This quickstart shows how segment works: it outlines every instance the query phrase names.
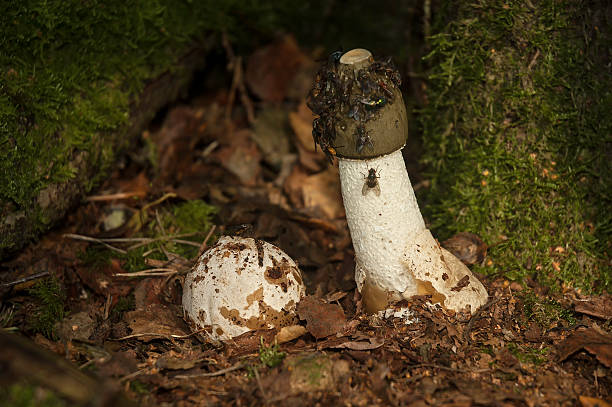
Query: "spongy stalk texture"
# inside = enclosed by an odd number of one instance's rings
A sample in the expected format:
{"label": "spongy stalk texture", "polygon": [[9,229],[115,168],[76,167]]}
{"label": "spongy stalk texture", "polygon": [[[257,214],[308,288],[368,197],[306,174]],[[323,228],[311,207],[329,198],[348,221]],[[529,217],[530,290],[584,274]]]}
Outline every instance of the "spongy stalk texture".
{"label": "spongy stalk texture", "polygon": [[[410,182],[401,151],[397,150],[391,154],[367,160],[339,159],[341,186],[347,220],[354,247],[356,258],[356,280],[360,290],[366,277],[380,288],[399,293],[416,293],[414,278],[405,269],[402,259],[407,244],[420,232],[426,228]],[[364,188],[370,168],[376,170],[377,180],[381,195],[376,194],[376,188],[367,188],[364,195]]]}

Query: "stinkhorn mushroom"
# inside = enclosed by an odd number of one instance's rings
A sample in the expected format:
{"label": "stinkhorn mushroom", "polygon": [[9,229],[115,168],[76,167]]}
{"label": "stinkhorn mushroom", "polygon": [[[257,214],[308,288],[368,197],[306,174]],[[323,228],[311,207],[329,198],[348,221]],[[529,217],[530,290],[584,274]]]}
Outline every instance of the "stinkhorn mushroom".
{"label": "stinkhorn mushroom", "polygon": [[317,75],[314,86],[309,96],[309,106],[318,116],[313,123],[313,138],[330,159],[334,156],[338,157],[341,188],[348,225],[354,248],[356,261],[355,278],[366,312],[372,313],[387,309],[394,303],[418,295],[430,295],[432,301],[455,311],[467,309],[473,312],[487,301],[487,292],[482,284],[461,261],[439,245],[427,228],[419,209],[407,172],[401,150],[405,144],[408,126],[405,108],[399,88],[400,80],[399,74],[389,62],[375,62],[370,52],[363,49],[354,49],[340,56],[335,53]]}
{"label": "stinkhorn mushroom", "polygon": [[266,242],[250,238],[224,236],[212,247],[200,256],[192,270],[186,276],[183,291],[183,307],[186,318],[194,330],[205,329],[214,340],[228,340],[251,330],[275,328],[280,329],[297,323],[296,305],[305,294],[305,289],[299,268],[293,260],[280,249]]}

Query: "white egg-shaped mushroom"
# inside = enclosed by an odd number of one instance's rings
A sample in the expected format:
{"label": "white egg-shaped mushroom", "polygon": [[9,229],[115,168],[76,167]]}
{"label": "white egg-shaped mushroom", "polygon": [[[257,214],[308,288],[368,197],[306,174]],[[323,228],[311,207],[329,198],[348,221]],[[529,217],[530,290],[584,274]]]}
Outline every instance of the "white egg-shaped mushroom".
{"label": "white egg-shaped mushroom", "polygon": [[194,329],[205,329],[213,339],[228,340],[251,330],[259,329],[280,328],[297,323],[295,312],[297,304],[305,293],[305,289],[299,268],[293,260],[280,249],[264,241],[250,238],[224,236],[212,247],[201,255],[192,269],[186,277],[183,289],[183,304],[185,316]]}

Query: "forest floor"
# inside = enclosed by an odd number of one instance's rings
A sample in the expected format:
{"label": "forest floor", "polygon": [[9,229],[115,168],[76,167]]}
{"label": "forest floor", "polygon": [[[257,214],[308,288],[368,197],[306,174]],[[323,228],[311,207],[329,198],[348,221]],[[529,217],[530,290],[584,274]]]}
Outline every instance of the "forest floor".
{"label": "forest floor", "polygon": [[[214,406],[292,405],[401,406],[611,406],[612,397],[612,296],[586,296],[573,289],[555,293],[531,279],[521,283],[504,280],[504,270],[495,270],[488,276],[478,276],[489,292],[489,302],[473,314],[448,312],[421,296],[402,304],[411,311],[398,319],[364,315],[354,281],[354,255],[341,201],[337,166],[330,166],[321,152],[315,152],[311,135],[312,115],[303,102],[315,65],[288,41],[259,51],[242,71],[241,60],[230,55],[232,82],[228,89],[209,88],[186,104],[174,106],[143,134],[141,144],[122,160],[104,185],[66,218],[65,223],[0,267],[2,271],[0,328],[24,336],[112,386],[120,386],[139,405]],[[200,332],[191,333],[181,311],[182,281],[199,253],[224,234],[243,234],[270,242],[284,250],[299,263],[309,294],[299,312],[304,328],[289,338],[274,330],[249,332],[226,343],[212,341]],[[286,67],[297,61],[310,69],[286,79],[278,67],[264,65],[268,54],[281,55]],[[414,174],[414,160],[407,163],[415,189],[427,187],[427,181]],[[20,386],[3,389],[1,400],[16,403]],[[254,104],[245,90],[245,83],[258,98],[268,103]]]}

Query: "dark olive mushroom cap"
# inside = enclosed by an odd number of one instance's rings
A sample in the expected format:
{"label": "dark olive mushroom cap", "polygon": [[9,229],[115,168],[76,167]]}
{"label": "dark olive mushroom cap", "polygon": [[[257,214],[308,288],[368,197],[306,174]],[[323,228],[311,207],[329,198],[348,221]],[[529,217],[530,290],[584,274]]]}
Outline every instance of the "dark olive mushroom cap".
{"label": "dark olive mushroom cap", "polygon": [[[372,144],[358,152],[356,138],[357,126],[361,123],[348,117],[335,123],[336,137],[332,145],[337,156],[341,158],[362,159],[367,159],[392,153],[405,145],[408,133],[407,115],[401,92],[397,87],[393,87],[394,103],[388,103],[378,110],[376,116],[363,124]],[[372,54],[368,50],[362,49],[354,49],[342,55],[338,68],[340,74],[355,79],[359,70],[368,68],[373,62]]]}

